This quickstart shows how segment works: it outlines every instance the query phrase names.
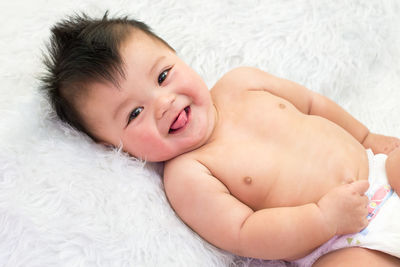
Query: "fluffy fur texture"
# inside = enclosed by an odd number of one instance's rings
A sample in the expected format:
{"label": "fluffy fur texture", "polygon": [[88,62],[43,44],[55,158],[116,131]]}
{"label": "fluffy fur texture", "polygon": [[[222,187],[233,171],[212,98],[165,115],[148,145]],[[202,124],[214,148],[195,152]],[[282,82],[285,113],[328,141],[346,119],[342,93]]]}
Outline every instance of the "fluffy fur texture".
{"label": "fluffy fur texture", "polygon": [[258,261],[242,258],[220,251],[201,239],[176,217],[165,198],[160,177],[160,166],[143,164],[128,157],[120,151],[111,151],[96,144],[57,121],[48,104],[38,92],[38,76],[42,71],[41,52],[48,37],[50,26],[60,19],[75,12],[84,11],[91,15],[102,16],[108,8],[111,15],[129,15],[146,22],[175,48],[184,60],[200,73],[209,86],[231,68],[242,65],[255,66],[279,76],[296,81],[331,98],[344,107],[373,131],[389,135],[400,136],[400,33],[400,8],[397,0],[364,1],[360,0],[338,1],[324,0],[246,1],[184,0],[90,1],[74,0],[34,1],[23,0],[19,1],[0,1],[0,73],[1,77],[0,124],[0,266],[247,266],[251,265],[284,266],[283,262]]}

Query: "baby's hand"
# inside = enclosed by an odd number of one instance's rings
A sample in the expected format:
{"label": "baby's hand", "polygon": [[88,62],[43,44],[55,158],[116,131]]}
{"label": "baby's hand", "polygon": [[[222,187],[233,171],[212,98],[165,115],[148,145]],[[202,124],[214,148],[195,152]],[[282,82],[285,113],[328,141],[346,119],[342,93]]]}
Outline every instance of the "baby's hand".
{"label": "baby's hand", "polygon": [[317,204],[325,218],[329,231],[330,232],[339,235],[354,233],[358,232],[368,225],[367,215],[368,213],[367,207],[369,200],[364,194],[369,187],[369,183],[365,179],[348,184],[342,185],[333,189],[321,198]]}
{"label": "baby's hand", "polygon": [[381,135],[379,134],[369,133],[367,137],[365,139],[362,145],[366,148],[371,148],[375,155],[376,154],[381,153],[388,154],[394,150],[400,147],[400,140],[399,138]]}

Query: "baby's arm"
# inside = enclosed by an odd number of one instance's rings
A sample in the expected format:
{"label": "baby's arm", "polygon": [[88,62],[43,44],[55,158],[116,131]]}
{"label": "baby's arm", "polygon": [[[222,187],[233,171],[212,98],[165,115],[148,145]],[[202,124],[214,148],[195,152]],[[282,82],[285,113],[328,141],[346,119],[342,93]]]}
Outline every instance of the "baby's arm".
{"label": "baby's arm", "polygon": [[167,196],[176,213],[197,233],[211,243],[218,247],[238,255],[266,259],[282,259],[297,258],[305,255],[335,235],[356,232],[366,226],[366,197],[361,196],[369,185],[365,182],[343,186],[331,191],[320,200],[318,204],[311,204],[295,207],[286,207],[265,209],[254,211],[234,197],[220,181],[211,175],[207,168],[196,160],[178,158],[166,164],[164,172],[164,183]]}
{"label": "baby's arm", "polygon": [[371,148],[374,153],[376,154],[381,153],[389,155],[392,152],[396,149],[400,147],[400,139],[395,137],[381,135],[379,134],[369,133],[369,134],[365,139],[363,143],[364,147],[369,148]]}
{"label": "baby's arm", "polygon": [[390,154],[395,149],[400,146],[400,139],[393,137],[372,133],[360,122],[353,117],[346,111],[333,101],[315,92],[309,91],[311,95],[311,98],[309,110],[309,115],[318,115],[326,118],[337,124],[346,130],[351,134],[366,148],[370,148],[375,154],[380,153]]}

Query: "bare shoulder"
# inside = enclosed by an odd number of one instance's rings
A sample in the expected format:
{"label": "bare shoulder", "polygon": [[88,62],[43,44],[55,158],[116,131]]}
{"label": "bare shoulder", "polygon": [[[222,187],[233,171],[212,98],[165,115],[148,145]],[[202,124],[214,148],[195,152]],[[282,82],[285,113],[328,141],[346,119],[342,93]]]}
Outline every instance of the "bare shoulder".
{"label": "bare shoulder", "polygon": [[229,194],[229,190],[225,186],[225,185],[216,178],[212,176],[208,168],[192,156],[182,155],[165,163],[164,172],[164,186],[169,201],[175,210],[179,213],[185,213],[185,203],[190,203],[198,196],[204,194],[203,188],[207,188],[208,192],[220,192]]}
{"label": "bare shoulder", "polygon": [[308,114],[312,100],[317,95],[301,85],[283,78],[278,77],[256,68],[250,67],[240,67],[232,70],[225,74],[214,86],[211,91],[214,101],[239,99],[243,97],[243,93],[263,92],[267,92],[275,96],[283,98],[287,100],[297,107],[302,112]]}
{"label": "bare shoulder", "polygon": [[232,94],[232,91],[241,92],[246,91],[249,89],[258,89],[266,86],[280,78],[278,78],[266,72],[254,67],[242,66],[244,67],[238,67],[231,70],[222,76],[213,87],[211,90],[212,92],[217,94],[229,90]]}

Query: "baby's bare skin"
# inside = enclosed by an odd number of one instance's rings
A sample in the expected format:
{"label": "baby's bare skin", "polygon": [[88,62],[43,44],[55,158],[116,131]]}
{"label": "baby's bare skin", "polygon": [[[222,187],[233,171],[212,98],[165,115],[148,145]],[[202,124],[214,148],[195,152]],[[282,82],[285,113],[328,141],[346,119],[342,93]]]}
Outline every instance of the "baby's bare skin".
{"label": "baby's bare skin", "polygon": [[[266,258],[279,258],[280,253],[287,254],[286,258],[291,259],[305,256],[321,242],[315,233],[315,229],[321,230],[319,224],[305,220],[302,216],[310,212],[309,219],[316,216],[309,204],[316,203],[333,188],[359,180],[368,180],[368,161],[365,149],[361,143],[368,135],[368,130],[360,123],[332,102],[319,95],[315,96],[314,103],[310,103],[310,91],[301,86],[254,69],[242,68],[227,75],[212,88],[211,93],[217,116],[215,128],[208,142],[199,149],[189,152],[166,163],[164,180],[167,193],[172,205],[179,215],[197,232],[211,242],[239,254],[261,257],[269,254],[255,251],[266,244],[256,244],[245,252],[236,250],[226,230],[236,225],[227,224],[220,228],[216,225],[210,226],[210,221],[218,224],[219,220],[209,220],[214,216],[240,217],[245,215],[245,208],[251,208],[250,214],[277,211],[276,207],[300,207],[296,210],[283,210],[282,214],[286,214],[288,220],[296,218],[288,228],[293,229],[296,223],[298,227],[292,233],[288,232],[279,237],[269,234],[271,238],[276,238],[274,249],[282,247],[284,252],[279,249]],[[217,205],[214,198],[207,199],[202,190],[226,192],[247,206],[235,214],[235,209],[239,209],[237,203],[227,201],[225,209],[231,214],[212,213],[210,207]],[[262,227],[278,230],[284,228],[279,215],[272,213],[261,220]],[[297,245],[295,235],[296,230],[313,233],[314,242],[307,243],[305,235],[297,237],[304,247],[296,252]],[[336,123],[320,116],[308,115],[321,110],[328,110],[327,116],[337,120]],[[200,171],[207,174],[191,183],[189,176],[195,177]],[[191,169],[183,174],[185,181],[176,177],[179,169],[181,174],[183,169]],[[284,242],[296,244],[292,249]],[[359,193],[363,196],[366,187]],[[183,192],[176,188],[186,188]],[[197,186],[198,190],[189,190]]]}
{"label": "baby's bare skin", "polygon": [[[79,100],[80,112],[93,136],[104,143],[115,146],[123,145],[124,150],[134,156],[151,161],[165,161],[164,183],[167,196],[173,208],[186,224],[212,244],[239,255],[267,259],[292,259],[304,256],[336,234],[356,233],[367,225],[367,199],[364,194],[368,187],[368,163],[365,148],[371,147],[376,152],[388,153],[400,144],[398,139],[369,133],[368,129],[332,101],[297,84],[268,74],[253,68],[238,68],[225,75],[211,90],[211,95],[201,78],[172,51],[164,45],[140,32],[136,33],[119,48],[125,63],[125,78],[120,81],[120,87],[102,82],[90,83],[88,95]],[[387,165],[389,180],[399,187],[400,153],[394,152],[389,156]]]}
{"label": "baby's bare skin", "polygon": [[254,210],[275,207],[303,205],[312,202],[316,202],[332,188],[341,184],[361,179],[368,179],[368,162],[365,149],[353,136],[332,122],[321,117],[306,115],[298,110],[292,103],[261,88],[233,88],[238,85],[234,79],[218,84],[212,90],[212,95],[218,114],[218,123],[211,138],[211,142],[188,156],[200,161],[212,174],[226,186],[230,193]]}

